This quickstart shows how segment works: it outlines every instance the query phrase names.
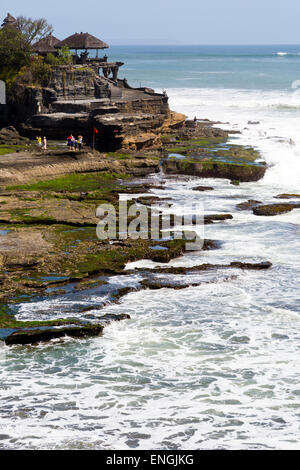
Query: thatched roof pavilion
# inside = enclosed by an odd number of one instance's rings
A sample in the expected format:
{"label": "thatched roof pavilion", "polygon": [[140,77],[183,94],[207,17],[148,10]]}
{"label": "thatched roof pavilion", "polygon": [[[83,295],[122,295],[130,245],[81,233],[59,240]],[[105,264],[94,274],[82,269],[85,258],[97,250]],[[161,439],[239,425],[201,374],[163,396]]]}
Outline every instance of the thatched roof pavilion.
{"label": "thatched roof pavilion", "polygon": [[106,43],[99,39],[93,36],[88,33],[76,33],[61,41],[54,47],[59,48],[66,46],[71,49],[80,50],[89,50],[93,49],[96,50],[101,49],[105,49],[109,47]]}
{"label": "thatched roof pavilion", "polygon": [[17,26],[17,22],[16,18],[14,18],[9,12],[4,20],[3,19],[2,27],[11,26]]}
{"label": "thatched roof pavilion", "polygon": [[58,50],[54,47],[61,41],[58,39],[50,33],[49,35],[32,45],[33,50],[37,53],[43,55],[45,55],[49,53],[54,53],[54,55],[57,51]]}

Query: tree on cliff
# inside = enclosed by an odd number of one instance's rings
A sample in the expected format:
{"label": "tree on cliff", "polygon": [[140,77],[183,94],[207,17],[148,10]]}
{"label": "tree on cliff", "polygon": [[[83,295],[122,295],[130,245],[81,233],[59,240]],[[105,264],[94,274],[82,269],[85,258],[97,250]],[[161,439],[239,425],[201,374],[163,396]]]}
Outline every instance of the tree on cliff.
{"label": "tree on cliff", "polygon": [[30,58],[32,51],[30,45],[25,39],[23,34],[16,28],[0,28],[0,78],[6,81],[12,78],[19,70],[30,62]]}
{"label": "tree on cliff", "polygon": [[31,43],[48,35],[53,30],[52,26],[48,24],[46,20],[42,18],[34,20],[20,16],[17,19],[17,23],[13,25],[4,27],[0,31],[0,79],[5,80],[9,87],[15,78],[24,67],[30,67],[32,63],[31,56],[33,52],[31,47]]}
{"label": "tree on cliff", "polygon": [[19,16],[17,19],[17,25],[19,30],[28,44],[32,44],[32,43],[41,39],[47,36],[53,32],[53,27],[48,23],[46,19],[41,18],[34,20],[30,18],[27,18],[23,16]]}

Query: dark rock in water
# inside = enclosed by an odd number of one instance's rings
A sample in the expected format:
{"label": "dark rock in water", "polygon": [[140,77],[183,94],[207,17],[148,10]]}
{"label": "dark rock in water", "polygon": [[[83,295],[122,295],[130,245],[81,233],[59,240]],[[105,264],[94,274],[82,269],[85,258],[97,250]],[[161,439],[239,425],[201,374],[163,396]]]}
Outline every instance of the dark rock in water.
{"label": "dark rock in water", "polygon": [[[114,301],[117,301],[122,298],[121,297],[125,296],[130,293],[135,291],[136,289],[132,287],[125,287],[118,289],[118,290],[116,294],[113,294],[113,297]],[[118,320],[127,318],[131,318],[129,316],[127,317],[121,318],[117,318]],[[114,318],[115,320],[117,319],[115,318]]]}
{"label": "dark rock in water", "polygon": [[222,241],[217,240],[205,239],[204,242],[203,246],[203,250],[215,250],[219,249],[222,245]]}
{"label": "dark rock in water", "polygon": [[240,181],[236,180],[232,180],[231,182],[230,180],[230,184],[235,186],[239,186],[240,185]]}
{"label": "dark rock in water", "polygon": [[283,203],[281,204],[270,204],[258,206],[253,208],[253,212],[255,215],[262,216],[273,216],[282,214],[290,212],[294,209],[300,207],[300,203]]}
{"label": "dark rock in water", "polygon": [[165,185],[151,185],[150,188],[151,189],[165,190],[166,189]]}
{"label": "dark rock in water", "polygon": [[231,180],[235,185],[238,182],[247,182],[260,180],[264,175],[266,171],[266,166],[257,164],[232,163],[220,161],[215,161],[195,160],[186,158],[188,159],[170,159],[163,161],[163,170],[168,174],[183,174],[202,177],[203,178],[222,178]]}
{"label": "dark rock in water", "polygon": [[204,222],[207,223],[212,223],[215,221],[220,221],[229,220],[233,219],[233,216],[230,214],[214,214],[210,215],[205,215],[204,218]]}
{"label": "dark rock in water", "polygon": [[272,263],[267,261],[266,262],[256,263],[252,263],[234,262],[230,263],[230,266],[236,268],[251,270],[251,269],[256,270],[264,269],[268,269],[272,267]]}
{"label": "dark rock in water", "polygon": [[[206,215],[202,216],[203,218],[203,222],[206,226],[206,224],[211,224],[215,222],[216,221],[221,221],[230,220],[234,217],[230,214],[208,214],[210,215]],[[184,219],[185,223],[185,224],[196,225],[200,225],[202,222],[202,217],[195,214],[192,215],[185,215]],[[171,221],[172,223],[172,218]]]}
{"label": "dark rock in water", "polygon": [[48,327],[40,327],[25,329],[20,329],[14,332],[5,338],[5,345],[14,345],[19,344],[23,345],[28,344],[35,344],[39,342],[46,342],[58,338],[62,338],[66,336],[77,338],[93,337],[101,335],[105,326],[113,321],[118,321],[126,319],[130,319],[130,316],[126,314],[117,315],[107,314],[100,318],[101,323],[94,324],[81,322],[83,323],[75,325],[69,324],[71,325],[56,328]]}
{"label": "dark rock in water", "polygon": [[261,123],[258,121],[248,121],[248,125],[257,125]]}
{"label": "dark rock in water", "polygon": [[90,336],[97,336],[101,334],[104,328],[103,325],[84,325],[80,326],[70,326],[59,328],[49,328],[41,329],[37,328],[31,329],[25,329],[16,331],[10,335],[4,340],[7,345],[24,344],[34,344],[40,342],[50,341],[51,339],[60,338],[67,336],[78,338],[82,338]]}
{"label": "dark rock in water", "polygon": [[150,205],[160,203],[168,203],[169,205],[171,205],[167,202],[170,201],[170,198],[164,198],[166,197],[161,198],[156,196],[147,196],[143,197],[139,197],[135,199],[135,201],[141,204],[146,205]]}
{"label": "dark rock in water", "polygon": [[214,188],[209,186],[199,186],[192,188],[194,191],[200,191],[202,192],[206,191],[210,191],[214,190]]}
{"label": "dark rock in water", "polygon": [[300,194],[281,194],[276,196],[275,197],[275,198],[280,199],[287,199],[300,198]]}
{"label": "dark rock in water", "polygon": [[[227,269],[234,268],[250,270],[260,270],[269,269],[272,267],[272,263],[268,261],[258,263],[253,263],[233,262],[229,264],[225,265],[217,264],[216,265],[212,264],[206,264],[198,265],[191,267],[160,267],[152,269],[150,273],[171,274],[186,274],[201,271],[209,271],[215,269]],[[137,268],[132,272],[145,272],[145,268]]]}
{"label": "dark rock in water", "polygon": [[244,344],[246,344],[250,342],[250,338],[247,336],[243,336],[237,337],[239,336],[234,336],[229,340],[233,343]]}
{"label": "dark rock in water", "polygon": [[251,200],[246,201],[248,202],[244,202],[236,205],[236,208],[241,210],[245,210],[252,209],[252,208],[257,206],[257,204],[261,204],[261,201]]}
{"label": "dark rock in water", "polygon": [[128,319],[132,319],[131,318],[129,314],[121,314],[117,315],[113,314],[106,314],[99,319],[99,320],[105,324],[108,324],[114,321],[119,321]]}
{"label": "dark rock in water", "polygon": [[169,283],[165,281],[149,280],[142,280],[140,284],[142,288],[153,290],[156,290],[165,288],[177,290],[185,289],[191,287],[195,287],[199,286],[202,282],[192,283],[185,283],[181,284]]}
{"label": "dark rock in water", "polygon": [[278,339],[282,340],[289,339],[289,336],[280,334],[278,334],[274,333],[276,334],[272,334],[272,338],[274,339]]}

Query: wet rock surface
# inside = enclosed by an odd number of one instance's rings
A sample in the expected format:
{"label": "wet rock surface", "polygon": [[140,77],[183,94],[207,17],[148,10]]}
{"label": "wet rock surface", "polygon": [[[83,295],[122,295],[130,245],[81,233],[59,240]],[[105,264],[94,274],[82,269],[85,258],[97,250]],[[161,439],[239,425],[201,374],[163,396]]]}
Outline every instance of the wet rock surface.
{"label": "wet rock surface", "polygon": [[249,200],[246,202],[244,202],[237,205],[237,209],[242,210],[250,210],[257,206],[258,204],[262,204],[261,201],[253,200]]}
{"label": "wet rock surface", "polygon": [[18,344],[22,345],[29,344],[35,344],[41,342],[47,342],[53,339],[64,338],[62,337],[83,338],[101,335],[105,326],[113,321],[119,321],[127,319],[130,319],[130,315],[122,314],[120,315],[111,315],[103,316],[100,323],[91,324],[81,322],[75,325],[70,324],[70,325],[53,328],[46,327],[26,329],[20,329],[7,336],[5,339],[5,344],[10,346]]}
{"label": "wet rock surface", "polygon": [[174,159],[164,160],[163,165],[164,171],[168,174],[186,174],[206,178],[222,178],[244,182],[257,181],[263,178],[266,168],[264,165],[255,165],[243,163],[230,163],[215,161],[209,161],[188,159],[176,160]]}
{"label": "wet rock surface", "polygon": [[253,212],[255,215],[262,216],[274,216],[287,213],[292,211],[293,209],[300,208],[300,203],[283,203],[281,204],[271,204],[261,205],[253,208]]}
{"label": "wet rock surface", "polygon": [[17,130],[12,126],[11,126],[4,128],[0,129],[0,145],[9,145],[28,144],[30,143],[29,139],[26,138],[21,136]]}
{"label": "wet rock surface", "polygon": [[282,194],[275,196],[275,198],[280,199],[293,199],[300,198],[300,194],[296,194],[284,193],[286,194]]}
{"label": "wet rock surface", "polygon": [[193,191],[198,191],[202,192],[206,191],[210,191],[214,190],[214,188],[209,186],[197,186],[191,189],[195,190]]}
{"label": "wet rock surface", "polygon": [[[160,267],[151,269],[150,273],[173,274],[186,274],[194,272],[206,271],[218,269],[228,269],[233,268],[249,270],[264,270],[272,268],[272,263],[268,261],[263,262],[257,263],[231,262],[230,264],[209,264],[207,263],[190,267]],[[144,272],[148,270],[141,268],[136,268],[133,272]]]}
{"label": "wet rock surface", "polygon": [[[205,178],[224,178],[234,181],[242,182],[257,181],[264,176],[266,169],[266,164],[261,160],[259,152],[253,148],[229,144],[227,143],[228,137],[235,131],[224,131],[218,128],[212,127],[213,123],[207,122],[201,122],[187,121],[185,128],[175,135],[167,134],[162,138],[163,142],[163,149],[165,157],[163,161],[163,169],[168,174],[183,174],[197,176]],[[205,189],[200,187],[200,191]]]}
{"label": "wet rock surface", "polygon": [[[58,149],[45,152],[40,151],[11,153],[1,158],[0,165],[0,187],[4,188],[8,185],[14,185],[40,181],[52,178],[53,179],[67,174],[95,172],[125,173],[132,176],[145,176],[159,171],[159,160],[157,155],[143,155],[142,158],[138,155],[136,159],[134,154],[126,155],[125,159],[123,154],[109,155],[87,149],[80,152],[71,152],[66,149]],[[81,188],[85,193],[85,187]]]}

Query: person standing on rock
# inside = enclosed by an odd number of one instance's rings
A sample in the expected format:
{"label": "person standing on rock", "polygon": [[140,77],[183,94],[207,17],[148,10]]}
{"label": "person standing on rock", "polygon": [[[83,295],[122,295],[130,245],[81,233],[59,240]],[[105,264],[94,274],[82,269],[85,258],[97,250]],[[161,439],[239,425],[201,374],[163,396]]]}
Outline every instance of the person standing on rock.
{"label": "person standing on rock", "polygon": [[42,146],[42,137],[41,136],[37,136],[36,138],[38,147],[41,148]]}
{"label": "person standing on rock", "polygon": [[74,151],[76,150],[76,141],[74,136],[72,134],[71,137],[71,150]]}
{"label": "person standing on rock", "polygon": [[47,140],[45,136],[43,138],[43,150],[46,151],[47,149]]}
{"label": "person standing on rock", "polygon": [[67,138],[67,146],[68,146],[70,151],[73,151],[74,149],[75,143],[75,139],[73,135],[71,133]]}
{"label": "person standing on rock", "polygon": [[82,148],[83,141],[83,137],[84,136],[80,135],[78,137],[78,150],[80,151]]}
{"label": "person standing on rock", "polygon": [[67,138],[67,145],[70,151],[71,151],[72,139],[72,135],[70,134]]}

